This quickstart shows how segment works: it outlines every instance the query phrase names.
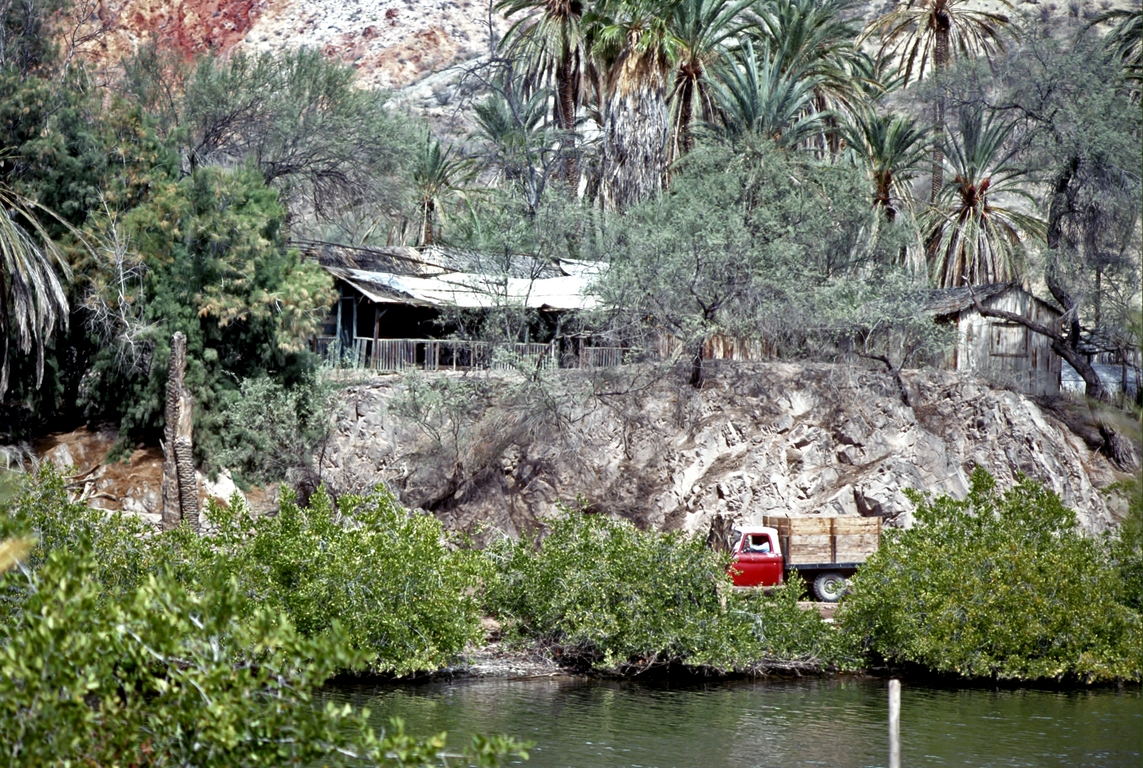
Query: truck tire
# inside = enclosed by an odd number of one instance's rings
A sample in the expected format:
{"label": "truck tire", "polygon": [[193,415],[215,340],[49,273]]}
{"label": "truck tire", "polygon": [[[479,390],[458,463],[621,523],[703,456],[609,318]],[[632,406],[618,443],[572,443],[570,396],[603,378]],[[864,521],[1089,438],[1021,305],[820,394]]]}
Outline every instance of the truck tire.
{"label": "truck tire", "polygon": [[813,592],[820,602],[834,603],[839,601],[846,588],[846,579],[838,572],[825,572],[818,575],[813,581]]}

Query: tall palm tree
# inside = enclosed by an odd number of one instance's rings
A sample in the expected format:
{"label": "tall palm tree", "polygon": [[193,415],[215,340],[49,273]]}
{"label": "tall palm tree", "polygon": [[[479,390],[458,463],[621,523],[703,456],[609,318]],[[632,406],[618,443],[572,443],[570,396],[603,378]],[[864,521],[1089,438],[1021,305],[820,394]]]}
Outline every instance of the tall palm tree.
{"label": "tall palm tree", "polygon": [[910,182],[915,178],[917,169],[929,151],[928,134],[916,125],[913,119],[899,115],[881,115],[869,109],[853,115],[843,127],[843,133],[848,147],[868,173],[873,184],[872,206],[883,210],[888,220],[893,222],[900,208],[912,208],[913,202]]}
{"label": "tall palm tree", "polygon": [[997,198],[1034,203],[1034,198],[1022,187],[1027,171],[1015,163],[1016,148],[1008,142],[1014,126],[978,109],[966,109],[961,115],[958,133],[946,142],[947,160],[953,181],[944,188],[937,204],[930,209],[926,228],[926,250],[934,281],[940,287],[947,287],[1007,281],[1018,277],[1024,236],[1043,238],[1046,228],[1041,220],[998,202]]}
{"label": "tall palm tree", "polygon": [[56,270],[57,266],[65,276],[69,274],[69,268],[60,250],[51,240],[38,218],[42,214],[59,219],[50,210],[0,184],[0,402],[7,391],[10,366],[10,339],[14,332],[17,349],[24,354],[36,354],[36,387],[42,382],[44,362],[44,346],[57,326],[66,329],[68,322],[68,302]]}
{"label": "tall palm tree", "polygon": [[589,35],[592,64],[598,73],[601,129],[600,196],[605,209],[623,210],[634,204],[657,195],[662,189],[666,172],[669,125],[667,105],[667,80],[680,44],[671,23],[675,7],[682,0],[600,0],[584,20],[590,27]]}
{"label": "tall palm tree", "polygon": [[[880,39],[879,58],[895,60],[903,74],[903,84],[907,85],[911,79],[921,80],[927,73],[938,73],[948,66],[953,57],[970,58],[981,55],[990,56],[1005,48],[1005,38],[1013,35],[1008,16],[1004,14],[969,8],[970,0],[907,0],[891,12],[871,22],[864,31],[862,40],[877,34]],[[931,200],[935,202],[940,195],[943,182],[942,142],[938,140],[934,147]],[[938,97],[934,110],[934,120],[938,133],[944,133],[944,100]],[[997,0],[1002,6],[1012,9],[1010,0]]]}
{"label": "tall palm tree", "polygon": [[751,134],[766,136],[781,146],[793,148],[820,131],[823,113],[811,110],[817,87],[821,84],[822,77],[813,75],[805,76],[785,68],[781,54],[773,56],[763,43],[760,55],[756,53],[754,45],[748,40],[730,62],[717,69],[718,80],[713,87],[721,112],[722,134],[731,138]]}
{"label": "tall palm tree", "polygon": [[880,94],[884,88],[870,74],[875,68],[870,57],[859,49],[854,42],[860,31],[854,22],[845,17],[853,8],[855,0],[771,0],[759,7],[752,33],[783,61],[783,70],[796,72],[819,79],[810,108],[815,112],[828,113],[821,123],[824,131],[818,142],[836,154],[840,149],[840,135],[837,129],[837,116],[867,108],[871,96]]}
{"label": "tall palm tree", "polygon": [[712,65],[723,62],[735,39],[749,23],[745,15],[759,0],[681,0],[675,8],[672,23],[674,33],[678,40],[678,49],[673,88],[669,96],[672,129],[670,143],[670,158],[680,157],[694,148],[692,128],[695,119],[696,101],[700,120],[710,122],[714,117],[714,105],[710,89],[709,76]]}
{"label": "tall palm tree", "polygon": [[540,84],[550,80],[555,96],[553,113],[556,125],[562,133],[561,144],[564,157],[564,177],[574,186],[579,179],[578,160],[575,149],[576,111],[581,99],[582,70],[584,63],[584,36],[583,19],[585,8],[583,0],[499,0],[495,7],[507,17],[521,16],[506,33],[503,43],[510,51],[522,55],[529,71]]}

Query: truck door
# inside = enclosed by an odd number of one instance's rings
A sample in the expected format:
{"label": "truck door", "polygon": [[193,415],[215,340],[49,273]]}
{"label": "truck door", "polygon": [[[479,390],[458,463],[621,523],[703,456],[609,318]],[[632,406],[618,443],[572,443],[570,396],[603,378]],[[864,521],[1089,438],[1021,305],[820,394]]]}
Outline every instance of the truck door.
{"label": "truck door", "polygon": [[781,583],[783,567],[781,555],[775,553],[775,547],[768,533],[751,533],[743,536],[734,551],[734,561],[731,567],[733,585],[738,586],[773,586]]}

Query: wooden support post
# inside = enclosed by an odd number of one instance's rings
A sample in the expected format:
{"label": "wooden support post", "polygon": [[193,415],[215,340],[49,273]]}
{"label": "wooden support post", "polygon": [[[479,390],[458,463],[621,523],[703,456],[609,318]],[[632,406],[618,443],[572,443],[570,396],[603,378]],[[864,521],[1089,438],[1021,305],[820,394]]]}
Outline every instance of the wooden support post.
{"label": "wooden support post", "polygon": [[373,338],[372,353],[372,367],[375,371],[378,367],[378,354],[379,332],[381,313],[379,305],[375,305],[375,312]]}
{"label": "wooden support post", "polygon": [[900,743],[900,701],[901,685],[899,679],[890,679],[889,684],[889,768],[901,768]]}

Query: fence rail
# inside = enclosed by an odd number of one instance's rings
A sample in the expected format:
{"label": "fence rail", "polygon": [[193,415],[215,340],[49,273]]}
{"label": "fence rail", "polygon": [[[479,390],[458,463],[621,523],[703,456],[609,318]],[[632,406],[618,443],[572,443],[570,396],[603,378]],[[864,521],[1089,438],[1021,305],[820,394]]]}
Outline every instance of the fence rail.
{"label": "fence rail", "polygon": [[633,358],[635,350],[621,347],[581,347],[576,354],[561,356],[558,345],[530,343],[500,344],[488,342],[459,340],[405,339],[375,339],[355,336],[351,344],[342,344],[335,336],[319,336],[314,339],[313,351],[329,364],[336,367],[357,368],[381,371],[398,371],[418,369],[429,371],[475,369],[503,370],[573,368],[601,368],[621,365]]}

